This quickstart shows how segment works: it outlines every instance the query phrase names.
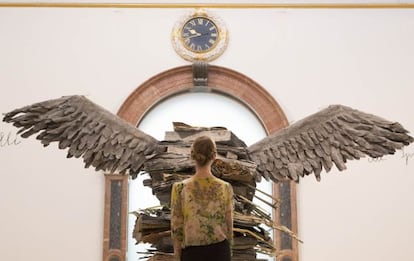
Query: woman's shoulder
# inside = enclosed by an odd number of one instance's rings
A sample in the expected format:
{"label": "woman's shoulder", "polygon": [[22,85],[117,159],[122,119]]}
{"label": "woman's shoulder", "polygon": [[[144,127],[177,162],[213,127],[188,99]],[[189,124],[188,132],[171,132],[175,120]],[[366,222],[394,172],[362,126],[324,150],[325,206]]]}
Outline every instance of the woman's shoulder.
{"label": "woman's shoulder", "polygon": [[195,183],[210,184],[218,184],[222,186],[230,186],[231,188],[231,184],[228,182],[222,179],[215,176],[207,177],[193,177],[195,176],[191,177],[176,183],[180,183],[183,185],[181,186],[190,185],[190,186]]}
{"label": "woman's shoulder", "polygon": [[224,184],[228,184],[230,183],[226,181],[221,178],[214,175],[211,175],[209,178],[210,180],[218,183]]}
{"label": "woman's shoulder", "polygon": [[174,188],[181,190],[186,186],[190,185],[193,181],[192,177],[191,177],[178,181],[174,182],[173,185]]}
{"label": "woman's shoulder", "polygon": [[214,180],[219,183],[226,185],[229,185],[230,183],[220,178],[216,177],[214,177]]}
{"label": "woman's shoulder", "polygon": [[174,190],[176,190],[181,191],[183,188],[185,184],[185,181],[187,180],[180,180],[182,181],[177,181],[173,183],[172,188]]}
{"label": "woman's shoulder", "polygon": [[232,187],[230,183],[220,178],[216,177],[214,177],[214,182],[218,183],[225,187]]}

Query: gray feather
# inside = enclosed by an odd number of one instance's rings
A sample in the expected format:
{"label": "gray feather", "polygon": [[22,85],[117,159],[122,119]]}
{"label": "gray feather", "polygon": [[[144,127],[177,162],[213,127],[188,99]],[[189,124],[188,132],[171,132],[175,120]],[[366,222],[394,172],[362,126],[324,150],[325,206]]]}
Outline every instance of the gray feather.
{"label": "gray feather", "polygon": [[[275,182],[283,181],[287,179],[298,181],[302,177],[313,172],[317,180],[321,179],[321,171],[329,172],[334,164],[339,171],[346,170],[347,160],[359,159],[365,156],[378,157],[389,154],[393,154],[396,150],[413,143],[413,139],[401,124],[388,121],[377,116],[369,114],[341,105],[334,105],[327,108],[272,134],[247,148],[249,155],[258,165],[258,173],[262,174],[264,170],[268,170],[264,178],[268,176]],[[271,154],[264,151],[271,151]]]}
{"label": "gray feather", "polygon": [[37,137],[45,147],[54,142],[58,143],[58,149],[68,149],[67,157],[83,157],[85,167],[93,166],[97,170],[102,170],[111,172],[120,171],[131,174],[136,174],[140,171],[147,156],[166,150],[157,140],[139,130],[122,119],[92,102],[83,96],[66,96],[61,98],[33,104],[10,112],[4,115],[3,121],[11,123],[18,128],[21,136],[26,138],[38,132]]}

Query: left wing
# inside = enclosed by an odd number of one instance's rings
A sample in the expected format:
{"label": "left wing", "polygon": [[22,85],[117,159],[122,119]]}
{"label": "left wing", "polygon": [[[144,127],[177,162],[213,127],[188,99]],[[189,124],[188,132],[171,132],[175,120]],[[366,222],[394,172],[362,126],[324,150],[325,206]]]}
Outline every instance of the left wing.
{"label": "left wing", "polygon": [[332,105],[327,108],[303,119],[275,133],[248,147],[249,157],[258,164],[257,172],[266,179],[271,179],[276,182],[287,180],[299,181],[300,177],[314,173],[319,182],[321,178],[320,174],[323,168],[328,173],[334,164],[341,171],[345,169],[347,160],[358,159],[367,155],[374,158],[393,153],[397,150],[413,142],[413,138],[407,134],[408,132],[399,123],[391,122],[374,115],[365,113],[342,105]]}
{"label": "left wing", "polygon": [[85,167],[94,166],[96,170],[125,173],[135,176],[139,173],[147,159],[165,150],[165,146],[161,145],[159,141],[141,131],[116,115],[99,106],[83,96],[73,95],[37,103],[6,113],[2,121],[11,123],[18,128],[23,139],[39,132],[36,138],[45,146],[57,141],[59,149],[68,149],[67,157],[82,157],[85,163]]}

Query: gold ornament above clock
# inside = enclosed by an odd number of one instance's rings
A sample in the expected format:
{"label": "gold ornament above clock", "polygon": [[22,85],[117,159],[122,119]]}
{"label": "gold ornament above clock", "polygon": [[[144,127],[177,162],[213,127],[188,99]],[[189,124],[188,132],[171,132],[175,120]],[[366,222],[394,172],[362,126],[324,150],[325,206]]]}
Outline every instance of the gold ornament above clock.
{"label": "gold ornament above clock", "polygon": [[228,39],[228,33],[226,27],[219,17],[216,16],[205,10],[199,9],[185,16],[177,22],[173,29],[172,36],[172,43],[176,52],[184,59],[192,62],[197,61],[212,61],[221,55],[227,47]]}

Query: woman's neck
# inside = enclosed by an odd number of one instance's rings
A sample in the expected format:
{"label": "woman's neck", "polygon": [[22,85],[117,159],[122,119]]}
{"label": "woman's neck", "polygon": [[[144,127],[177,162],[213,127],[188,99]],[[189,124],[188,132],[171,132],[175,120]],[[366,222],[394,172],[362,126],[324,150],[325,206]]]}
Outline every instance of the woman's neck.
{"label": "woman's neck", "polygon": [[196,172],[194,176],[195,177],[212,177],[214,176],[211,171],[211,167],[208,163],[207,165],[202,167],[198,166],[196,166]]}

